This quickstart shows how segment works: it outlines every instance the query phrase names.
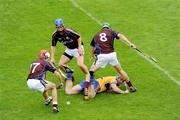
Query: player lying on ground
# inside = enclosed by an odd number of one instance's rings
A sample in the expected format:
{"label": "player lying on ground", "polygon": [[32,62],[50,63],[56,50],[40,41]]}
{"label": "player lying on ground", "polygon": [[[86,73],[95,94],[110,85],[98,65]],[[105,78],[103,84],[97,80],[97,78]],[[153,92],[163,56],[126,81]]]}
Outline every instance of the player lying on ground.
{"label": "player lying on ground", "polygon": [[[55,75],[59,81],[61,86],[63,85],[60,74],[58,72],[55,67],[52,66],[48,61],[48,59],[50,56],[49,52],[46,50],[41,50],[39,54],[39,56],[37,60],[33,61],[30,67],[30,71],[27,80],[27,84],[29,88],[33,90],[42,92],[45,100],[45,105],[49,105],[51,102],[52,100],[53,108],[53,112],[59,112],[58,107],[57,96],[56,85],[53,83],[49,81],[45,80],[46,72],[47,71],[49,71],[55,74]],[[48,91],[51,90],[52,92],[52,97],[49,97],[48,95]]]}
{"label": "player lying on ground", "polygon": [[[125,81],[119,76],[106,76],[108,77],[104,77],[96,79],[97,80],[91,79],[90,81],[90,85],[88,89],[89,89],[88,98],[89,99],[94,98],[97,92],[98,93],[104,92],[106,91],[110,91],[121,94],[129,93],[129,90],[127,89],[127,85]],[[85,84],[85,80],[78,84],[73,86],[72,76],[71,72],[69,75],[69,73],[67,74],[66,85],[65,90],[66,94],[71,95],[75,94],[84,93]],[[126,91],[122,90],[118,87],[120,84],[124,84],[126,87]],[[132,91],[130,92],[134,92],[136,91]]]}

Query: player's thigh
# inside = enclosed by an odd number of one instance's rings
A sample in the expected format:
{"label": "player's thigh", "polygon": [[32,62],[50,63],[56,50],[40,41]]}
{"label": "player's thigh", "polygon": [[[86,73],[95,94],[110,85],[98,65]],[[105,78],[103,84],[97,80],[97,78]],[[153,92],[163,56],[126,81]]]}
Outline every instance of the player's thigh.
{"label": "player's thigh", "polygon": [[101,55],[97,55],[96,62],[95,60],[94,65],[100,68],[105,68],[108,63],[108,58],[107,60],[108,55],[104,54],[99,54]]}
{"label": "player's thigh", "polygon": [[84,65],[84,55],[80,55],[82,56],[77,56],[77,62],[78,66],[80,66]]}
{"label": "player's thigh", "polygon": [[70,61],[72,60],[67,56],[66,55],[62,55],[59,61],[59,65],[65,65],[66,64]]}
{"label": "player's thigh", "polygon": [[117,56],[115,52],[114,52],[110,54],[108,58],[109,60],[109,65],[110,63],[113,67],[114,66],[120,65],[119,60],[118,62]]}
{"label": "player's thigh", "polygon": [[90,71],[93,71],[94,72],[98,70],[99,69],[101,68],[95,65],[93,63],[90,69]]}
{"label": "player's thigh", "polygon": [[27,82],[28,87],[33,90],[37,91],[44,92],[45,88],[45,86],[39,81],[41,80],[29,79]]}
{"label": "player's thigh", "polygon": [[72,93],[75,94],[79,93],[82,89],[82,88],[79,84],[72,87]]}

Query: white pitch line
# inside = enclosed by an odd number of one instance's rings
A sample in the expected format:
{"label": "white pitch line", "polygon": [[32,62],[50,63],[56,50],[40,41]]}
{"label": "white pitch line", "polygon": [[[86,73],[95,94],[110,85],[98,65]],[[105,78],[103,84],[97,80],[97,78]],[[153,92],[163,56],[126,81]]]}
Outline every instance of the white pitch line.
{"label": "white pitch line", "polygon": [[[139,55],[149,62],[150,63],[156,68],[165,74],[168,78],[179,86],[180,86],[180,81],[179,81],[174,77],[166,70],[164,69],[159,65],[153,62],[146,57],[144,56],[140,53],[137,54]],[[83,8],[74,0],[70,0],[70,1],[74,6],[75,7],[79,9],[93,20],[100,25],[103,24],[99,21],[101,20],[99,20],[93,16],[93,15],[88,12]]]}
{"label": "white pitch line", "polygon": [[88,12],[83,8],[79,5],[77,4],[75,0],[70,0],[72,4],[83,12],[93,20],[97,23],[101,25],[103,23],[99,22],[101,21],[99,20],[93,16],[93,15]]}
{"label": "white pitch line", "polygon": [[180,81],[179,81],[174,77],[166,70],[164,69],[156,63],[155,63],[143,55],[141,53],[137,52],[138,54],[150,63],[155,67],[161,71],[171,79],[169,80],[171,80],[177,84],[179,86],[180,85]]}

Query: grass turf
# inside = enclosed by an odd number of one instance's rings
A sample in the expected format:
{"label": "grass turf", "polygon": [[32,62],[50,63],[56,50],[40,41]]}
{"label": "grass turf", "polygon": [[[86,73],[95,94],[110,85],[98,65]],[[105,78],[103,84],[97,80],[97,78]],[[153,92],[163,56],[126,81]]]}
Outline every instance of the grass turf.
{"label": "grass turf", "polygon": [[[32,92],[26,87],[26,77],[28,73],[29,64],[35,59],[40,49],[44,48],[50,50],[51,39],[51,35],[54,30],[54,19],[61,17],[64,19],[65,25],[73,28],[80,33],[85,43],[85,62],[89,68],[92,62],[89,60],[91,47],[89,45],[92,37],[100,27],[80,10],[74,7],[70,1],[66,0],[61,0],[57,1],[51,0],[43,0],[39,1],[31,0],[24,1],[18,0],[0,0],[0,9],[1,13],[0,20],[0,42],[1,46],[0,75],[0,116],[1,120],[18,120],[22,119],[45,120],[56,120],[60,119],[67,120],[73,120],[92,119],[99,120],[103,119],[108,120],[112,119],[141,120],[147,119],[150,120],[175,120],[180,119],[179,113],[180,109],[180,103],[178,102],[180,98],[179,92],[180,88],[165,75],[139,56],[135,52],[131,50],[124,44],[118,41],[115,42],[115,47],[123,68],[127,72],[133,83],[138,88],[138,92],[134,94],[121,95],[105,93],[97,95],[96,99],[89,101],[83,101],[81,95],[68,96],[64,94],[64,90],[58,90],[58,100],[61,108],[60,113],[55,115],[51,111],[51,106],[47,107],[43,105],[41,94]],[[128,36],[139,48],[158,59],[160,65],[167,70],[179,81],[180,76],[179,72],[180,68],[180,44],[179,39],[180,25],[179,21],[180,11],[180,2],[177,0],[172,1],[170,0],[149,0],[145,1],[141,0],[133,0],[129,1],[117,0],[99,0],[83,1],[77,0],[78,5],[79,4],[98,19],[102,21],[110,22],[112,27],[116,30],[121,32]],[[78,83],[85,78],[83,74],[76,66],[75,58],[69,65],[75,70],[75,76],[77,79],[74,83]],[[109,65],[108,68],[99,71],[95,74],[98,77],[110,75],[115,75],[116,73]],[[56,52],[56,64],[64,49],[63,45],[57,45]],[[56,83],[58,82],[53,75],[48,74],[47,78]],[[66,105],[66,101],[71,101],[71,105]]]}

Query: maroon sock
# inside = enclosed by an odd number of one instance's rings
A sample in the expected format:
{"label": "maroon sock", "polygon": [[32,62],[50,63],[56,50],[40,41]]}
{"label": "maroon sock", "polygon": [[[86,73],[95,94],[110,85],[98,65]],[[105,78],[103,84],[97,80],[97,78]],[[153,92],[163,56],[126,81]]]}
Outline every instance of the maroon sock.
{"label": "maroon sock", "polygon": [[91,82],[87,82],[86,80],[85,84],[85,88],[88,88],[90,83]]}
{"label": "maroon sock", "polygon": [[129,87],[133,87],[132,83],[130,82],[132,81],[127,81],[129,82],[126,82],[128,86]]}
{"label": "maroon sock", "polygon": [[88,89],[90,82],[87,82],[86,80],[85,84],[84,95],[87,96],[88,96]]}

